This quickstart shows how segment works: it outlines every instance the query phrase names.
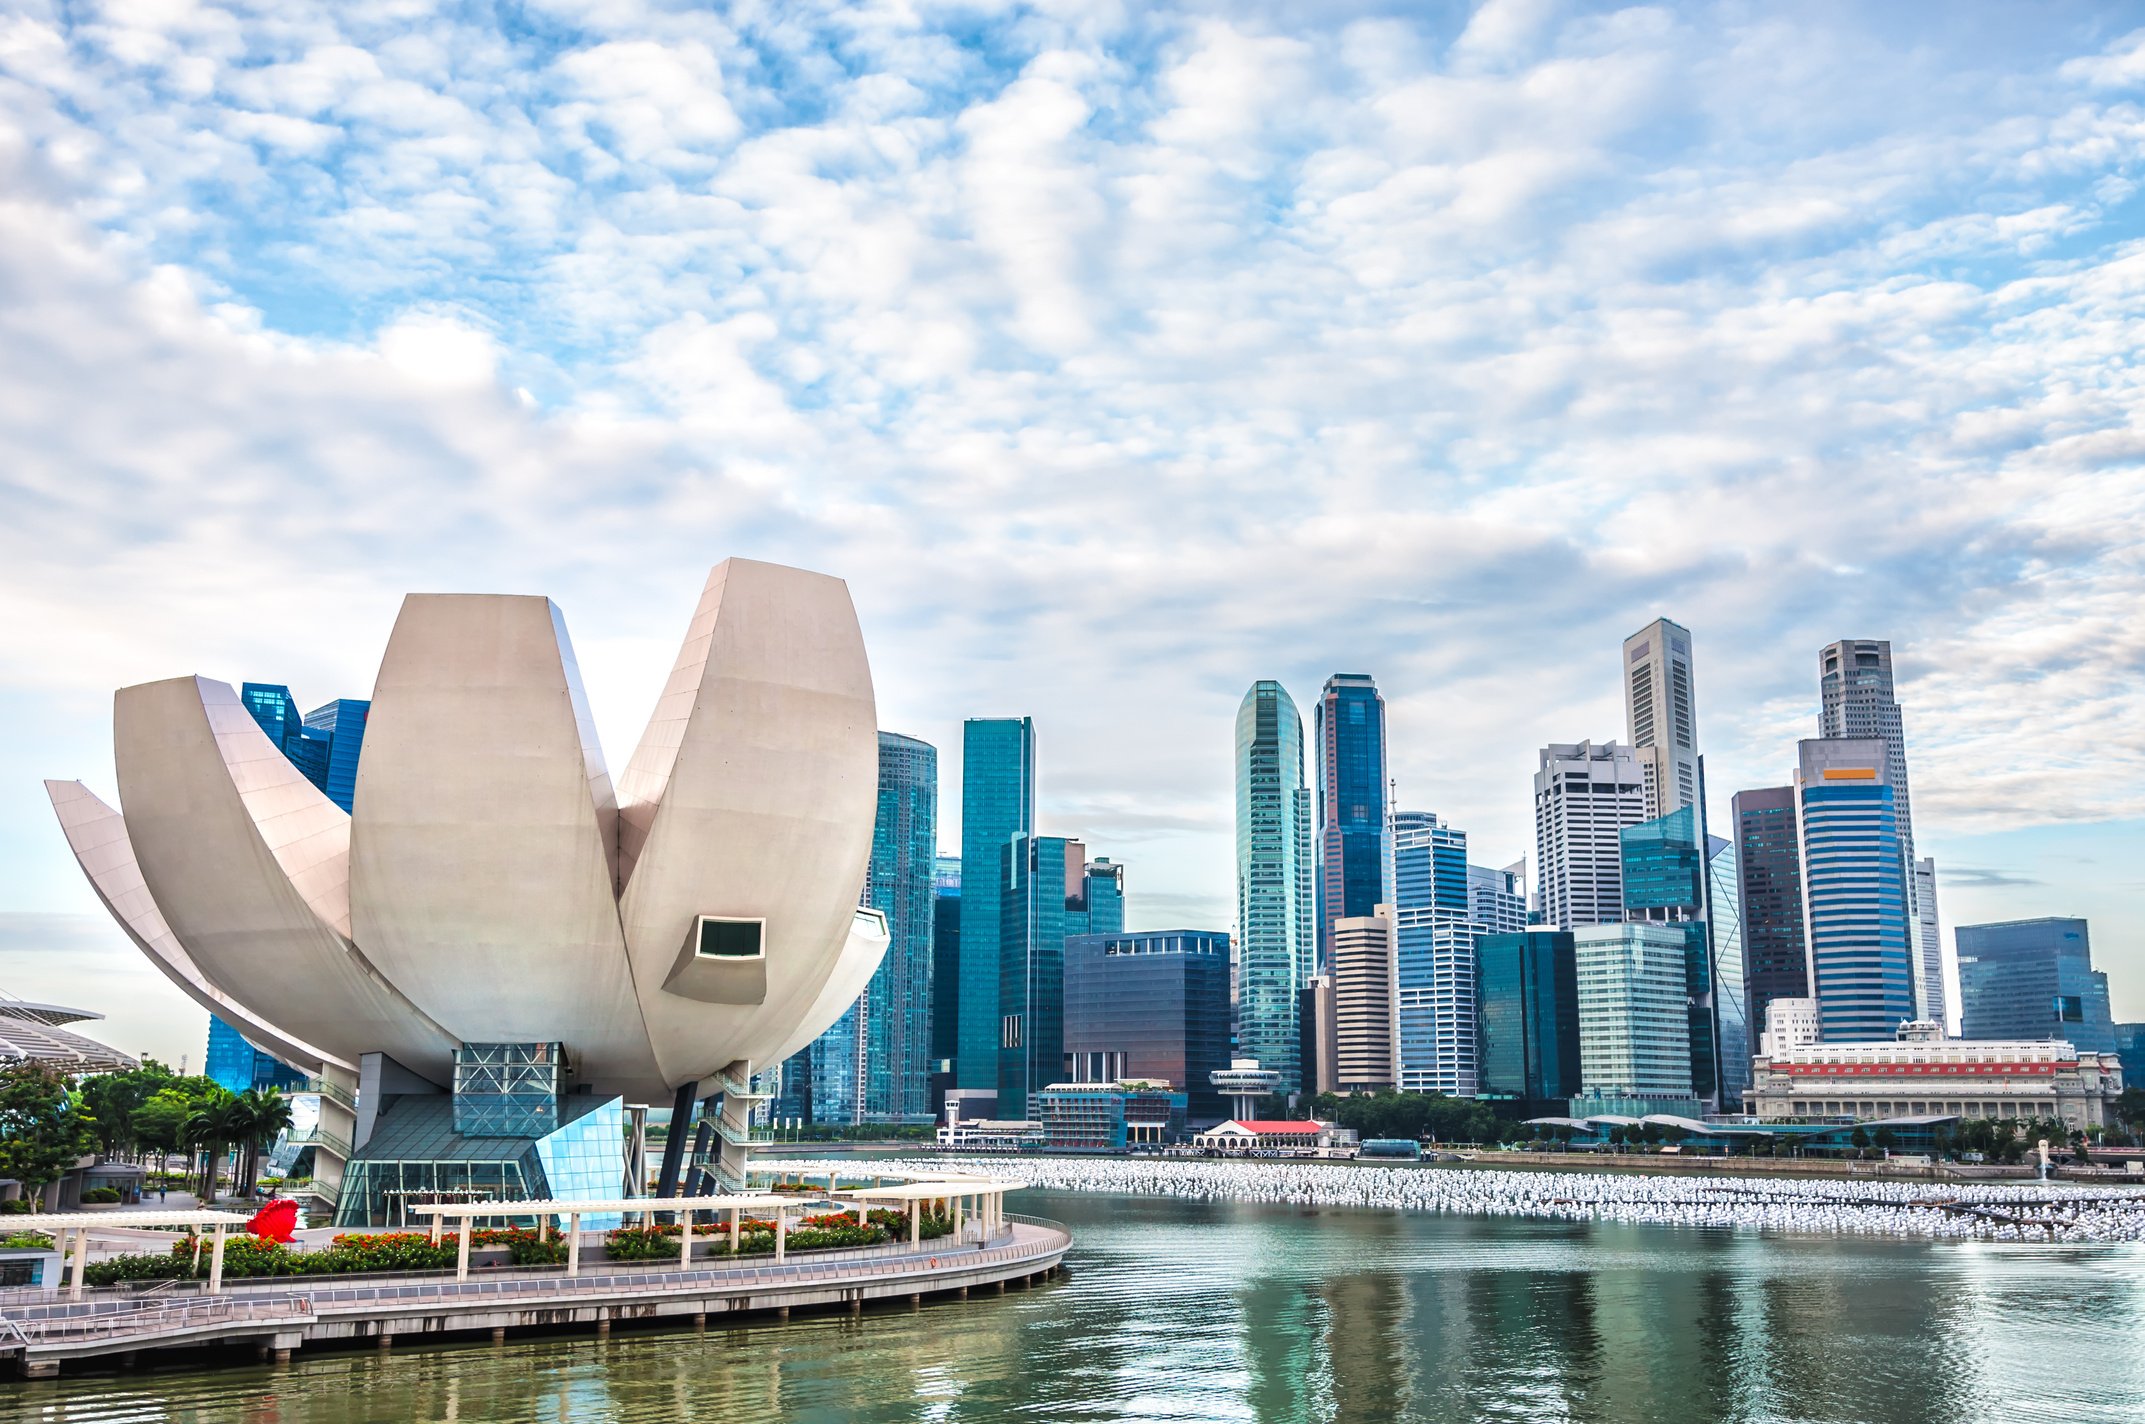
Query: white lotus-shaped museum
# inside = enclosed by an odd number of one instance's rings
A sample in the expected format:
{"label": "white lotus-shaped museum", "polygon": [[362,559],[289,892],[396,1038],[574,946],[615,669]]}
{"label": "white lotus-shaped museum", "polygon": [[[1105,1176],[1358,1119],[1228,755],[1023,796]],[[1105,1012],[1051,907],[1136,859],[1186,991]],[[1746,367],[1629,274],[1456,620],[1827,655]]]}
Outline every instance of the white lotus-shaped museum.
{"label": "white lotus-shaped museum", "polygon": [[46,783],[72,848],[101,898],[133,940],[187,995],[293,1066],[354,1087],[365,1055],[380,1054],[432,1083],[448,1085],[460,1044],[563,1043],[574,1083],[606,1097],[663,1102],[776,1063],[824,1030],[863,989],[888,943],[882,918],[857,907],[870,853],[876,786],[875,704],[864,645],[846,585],[829,576],[735,558],[713,568],[665,690],[613,793],[558,608],[536,596],[413,594],[404,601],[379,671],[349,816],[306,780],[271,742],[228,684],[190,676],[121,689],[113,712],[119,811],[71,780]]}

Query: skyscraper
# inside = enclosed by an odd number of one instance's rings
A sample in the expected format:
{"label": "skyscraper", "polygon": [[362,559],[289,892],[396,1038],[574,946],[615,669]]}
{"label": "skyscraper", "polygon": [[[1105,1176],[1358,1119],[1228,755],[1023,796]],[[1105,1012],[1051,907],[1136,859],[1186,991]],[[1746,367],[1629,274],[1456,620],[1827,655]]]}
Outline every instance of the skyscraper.
{"label": "skyscraper", "polygon": [[957,1056],[959,1044],[961,863],[959,856],[936,856],[934,878],[931,1011],[932,1111],[935,1117],[943,1107],[945,1090],[953,1084],[952,1068]]}
{"label": "skyscraper", "polygon": [[1696,807],[1688,806],[1620,831],[1625,918],[1630,921],[1674,926],[1682,932],[1685,946],[1686,1032],[1691,1054],[1688,1077],[1693,1094],[1717,1105],[1721,1100],[1721,1071],[1710,925],[1704,920],[1709,860],[1696,842]]}
{"label": "skyscraper", "polygon": [[1506,867],[1496,868],[1473,865],[1467,866],[1471,916],[1484,933],[1516,933],[1527,926],[1527,907],[1523,886],[1524,860]]}
{"label": "skyscraper", "polygon": [[1389,900],[1386,791],[1385,706],[1372,678],[1366,674],[1338,673],[1326,680],[1317,709],[1319,850],[1317,913],[1321,967],[1331,964],[1336,920],[1368,917]]}
{"label": "skyscraper", "polygon": [[1973,1040],[2064,1040],[2087,1052],[2119,1052],[2105,975],[2093,967],[2087,920],[2071,917],[2044,918],[1955,927],[1964,1039]]}
{"label": "skyscraper", "polygon": [[1630,743],[1644,768],[1646,818],[1653,819],[1701,802],[1702,784],[1696,737],[1695,703],[1690,634],[1684,627],[1664,618],[1653,622],[1624,640],[1624,686]]}
{"label": "skyscraper", "polygon": [[[998,968],[997,1110],[1001,1118],[1018,1119],[1027,1113],[1031,1093],[1063,1079],[1065,1066],[1064,1009],[1066,940],[1075,935],[1120,935],[1123,930],[1123,867],[1102,858],[1088,863],[1082,842],[1053,836],[1024,836],[1008,843],[1001,853],[1002,884]],[[976,957],[964,915],[963,941],[970,957]],[[977,888],[964,884],[964,902]]]}
{"label": "skyscraper", "polygon": [[878,804],[865,902],[887,914],[890,947],[867,987],[861,1049],[864,1071],[861,1112],[866,1121],[922,1121],[931,1117],[928,1095],[934,931],[938,781],[936,747],[914,738],[883,731],[879,733]]}
{"label": "skyscraper", "polygon": [[328,743],[325,782],[321,788],[328,797],[347,812],[353,810],[355,781],[371,704],[366,700],[337,699],[306,713],[302,725],[310,732],[326,738]]}
{"label": "skyscraper", "polygon": [[1645,780],[1639,760],[1631,749],[1613,742],[1587,742],[1543,747],[1534,780],[1539,904],[1543,923],[1567,930],[1589,925],[1617,923],[1624,918],[1620,830],[1645,820]]}
{"label": "skyscraper", "polygon": [[1571,933],[1540,927],[1484,935],[1477,940],[1480,1043],[1478,1091],[1482,1097],[1520,1102],[1526,1116],[1564,1113],[1564,1103],[1581,1091],[1576,948]]}
{"label": "skyscraper", "polygon": [[1765,1023],[1767,1006],[1773,998],[1805,998],[1810,995],[1803,914],[1800,851],[1793,786],[1747,790],[1734,795],[1732,808],[1742,949],[1745,967],[1748,1025],[1761,1032]]}
{"label": "skyscraper", "polygon": [[1721,1106],[1725,1109],[1741,1101],[1749,1085],[1755,1041],[1751,1025],[1739,898],[1736,843],[1718,836],[1710,837],[1707,871],[1709,877],[1708,928],[1713,964],[1715,1015],[1719,1044]]}
{"label": "skyscraper", "polygon": [[282,1063],[269,1054],[256,1048],[242,1036],[238,1030],[220,1018],[211,1015],[202,1074],[232,1093],[271,1088],[287,1093],[303,1090],[308,1082],[305,1074]]}
{"label": "skyscraper", "polygon": [[1476,966],[1474,942],[1481,929],[1471,918],[1472,900],[1465,833],[1424,812],[1395,812],[1391,822],[1394,898],[1390,913],[1394,943],[1394,1022],[1397,1081],[1402,1090],[1472,1096],[1477,1088]]}
{"label": "skyscraper", "polygon": [[1888,778],[1888,747],[1882,739],[1826,739],[1801,741],[1796,782],[1800,858],[1812,996],[1817,1000],[1821,1034],[1824,1042],[1893,1041],[1900,1023],[1918,1017],[1916,958],[1897,814]]}
{"label": "skyscraper", "polygon": [[1687,1103],[1693,1098],[1686,990],[1686,939],[1680,926],[1634,923],[1582,927],[1574,932],[1582,1084],[1585,1097],[1614,1104],[1594,1110],[1641,1113]]}
{"label": "skyscraper", "polygon": [[[241,685],[241,702],[269,738],[301,774],[317,788],[328,794],[331,770],[332,740],[327,731],[308,728],[298,713],[296,704],[287,686],[247,682]],[[341,797],[331,796],[347,813],[353,806],[348,789]],[[350,764],[354,783],[356,755],[353,751]]]}
{"label": "skyscraper", "polygon": [[1227,1110],[1210,1074],[1229,1068],[1229,935],[1214,932],[1170,930],[1068,937],[1065,962],[1065,1049],[1074,1082],[1109,1082],[1134,1079],[1166,1082],[1187,1095],[1190,1117],[1203,1121],[1218,1121]]}
{"label": "skyscraper", "polygon": [[[1952,1016],[1946,997],[1944,966],[1934,893],[1924,905],[1919,895],[1909,779],[1900,708],[1896,700],[1891,645],[1885,640],[1851,639],[1834,642],[1820,651],[1820,737],[1883,740],[1887,777],[1893,795],[1908,908],[1914,927],[1909,938],[1915,958],[1916,1016],[1946,1024]],[[1929,865],[1929,885],[1934,892],[1934,862]]]}
{"label": "skyscraper", "polygon": [[961,956],[955,1086],[969,1089],[992,1089],[998,1086],[1001,1030],[999,953],[1006,886],[999,876],[1006,866],[1006,846],[1033,834],[1036,745],[1030,718],[970,719],[964,724],[961,858],[964,876],[960,905]]}
{"label": "skyscraper", "polygon": [[1395,1087],[1395,955],[1391,921],[1384,912],[1375,915],[1343,917],[1332,925],[1334,944],[1332,1001],[1334,1026],[1335,1080],[1339,1093],[1372,1092]]}
{"label": "skyscraper", "polygon": [[1246,694],[1236,715],[1234,772],[1236,805],[1238,1053],[1282,1074],[1282,1092],[1295,1091],[1300,1084],[1298,1006],[1301,989],[1314,970],[1317,952],[1316,899],[1310,790],[1304,782],[1303,729],[1295,704],[1277,681],[1260,680]]}

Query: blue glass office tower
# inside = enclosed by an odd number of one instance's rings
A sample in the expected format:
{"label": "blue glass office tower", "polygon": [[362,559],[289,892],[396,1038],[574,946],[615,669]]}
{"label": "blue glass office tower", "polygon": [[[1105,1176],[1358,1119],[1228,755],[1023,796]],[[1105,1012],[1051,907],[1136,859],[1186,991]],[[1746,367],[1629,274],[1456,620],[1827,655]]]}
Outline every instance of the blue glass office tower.
{"label": "blue glass office tower", "polygon": [[1572,933],[1546,926],[1483,936],[1476,940],[1480,1042],[1478,1096],[1520,1102],[1525,1115],[1561,1115],[1582,1087],[1575,941]]}
{"label": "blue glass office tower", "polygon": [[[1083,843],[1061,837],[1023,836],[1003,847],[1001,861],[997,1071],[994,1083],[999,1118],[1020,1121],[1028,1111],[1030,1093],[1063,1080],[1065,1071],[1064,1006],[1065,949],[1068,936],[1121,934],[1123,930],[1122,867],[1101,859],[1088,864]],[[966,903],[978,888],[964,884],[964,942],[974,959],[974,942],[968,938]]]}
{"label": "blue glass office tower", "polygon": [[961,864],[959,856],[936,856],[934,879],[930,1055],[932,1062],[932,1110],[935,1116],[943,1107],[945,1090],[953,1084],[953,1068],[959,1045]]}
{"label": "blue glass office tower", "polygon": [[1482,929],[1472,918],[1472,890],[1465,833],[1424,812],[1395,812],[1391,821],[1396,1046],[1400,1089],[1469,1097],[1477,1091],[1477,995],[1475,942]]}
{"label": "blue glass office tower", "polygon": [[1319,849],[1317,916],[1321,970],[1332,966],[1335,920],[1371,916],[1379,904],[1390,903],[1384,701],[1370,675],[1339,673],[1326,680],[1317,709]]}
{"label": "blue glass office tower", "polygon": [[[299,716],[294,699],[286,686],[247,682],[241,685],[241,701],[268,737],[305,778],[324,793],[328,791],[333,747],[329,733],[308,728]],[[346,812],[351,808],[349,799],[336,801]],[[354,781],[355,752],[351,762]]]}
{"label": "blue glass office tower", "polygon": [[878,806],[865,902],[887,915],[890,948],[864,995],[862,1117],[868,1121],[927,1121],[932,1114],[928,1101],[936,887],[937,753],[932,744],[883,730],[879,735]]}
{"label": "blue glass office tower", "polygon": [[995,950],[1002,946],[1001,923],[1009,887],[999,876],[1009,865],[1007,847],[1033,835],[1036,741],[1031,718],[966,720],[963,741],[962,840],[963,891],[960,898],[960,939],[968,952],[960,956],[958,1020],[954,1086],[966,1089],[995,1089],[999,1082],[1003,1017],[1000,1006],[1001,966]]}
{"label": "blue glass office tower", "polygon": [[1130,934],[1070,936],[1066,942],[1064,1042],[1072,1082],[1105,1083],[1134,1079],[1165,1082],[1186,1095],[1192,1119],[1202,1122],[1220,1121],[1227,1109],[1210,1076],[1230,1066],[1229,1022],[1230,940],[1226,933],[1171,929]]}
{"label": "blue glass office tower", "polygon": [[1707,913],[1714,982],[1715,1023],[1718,1029],[1722,1108],[1741,1102],[1750,1085],[1751,1059],[1757,1045],[1751,1026],[1739,898],[1739,873],[1735,843],[1719,837],[1709,837],[1708,869],[1710,896]]}
{"label": "blue glass office tower", "polygon": [[1284,1094],[1300,1087],[1298,995],[1316,969],[1317,937],[1311,794],[1304,780],[1303,726],[1294,703],[1278,681],[1260,680],[1246,694],[1236,715],[1234,760],[1238,935],[1237,1052],[1280,1074]]}
{"label": "blue glass office tower", "polygon": [[1825,738],[1800,742],[1796,784],[1800,858],[1812,996],[1817,1000],[1820,1038],[1826,1042],[1892,1042],[1901,1023],[1917,1018],[1918,964],[1898,815],[1886,771],[1891,752],[1885,739]]}
{"label": "blue glass office tower", "polygon": [[323,789],[328,797],[347,812],[353,810],[355,781],[370,707],[369,700],[337,699],[306,713],[302,725],[310,732],[328,739]]}
{"label": "blue glass office tower", "polygon": [[219,1018],[210,1016],[203,1074],[233,1093],[272,1088],[285,1092],[302,1091],[308,1081],[304,1074],[283,1064],[246,1041],[238,1030]]}
{"label": "blue glass office tower", "polygon": [[1970,1040],[2066,1040],[2085,1052],[2119,1052],[2105,974],[2093,968],[2087,920],[2071,917],[2045,918],[1955,927],[1961,996],[1962,1036]]}
{"label": "blue glass office tower", "polygon": [[1705,912],[1710,859],[1700,847],[1696,807],[1687,805],[1671,813],[1618,831],[1625,921],[1680,926],[1685,940],[1685,980],[1691,1089],[1696,1097],[1718,1103],[1723,1099],[1711,934]]}

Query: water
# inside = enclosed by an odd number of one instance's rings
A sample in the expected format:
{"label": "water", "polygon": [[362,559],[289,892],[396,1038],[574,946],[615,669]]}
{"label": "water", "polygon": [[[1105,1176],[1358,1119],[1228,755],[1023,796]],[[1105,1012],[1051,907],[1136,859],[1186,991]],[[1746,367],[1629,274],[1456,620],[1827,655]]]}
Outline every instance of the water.
{"label": "water", "polygon": [[0,1385],[0,1416],[49,1421],[148,1420],[353,1424],[357,1421],[610,1421],[829,1424],[874,1421],[1440,1421],[1855,1421],[1859,1424],[2138,1420],[2145,1417],[2145,1248],[1847,1238],[1028,1192],[1015,1206],[1070,1223],[1077,1241],[1062,1281],[998,1297],[738,1329],[620,1333],[601,1345],[589,1333],[392,1351],[318,1352],[281,1371],[250,1367]]}

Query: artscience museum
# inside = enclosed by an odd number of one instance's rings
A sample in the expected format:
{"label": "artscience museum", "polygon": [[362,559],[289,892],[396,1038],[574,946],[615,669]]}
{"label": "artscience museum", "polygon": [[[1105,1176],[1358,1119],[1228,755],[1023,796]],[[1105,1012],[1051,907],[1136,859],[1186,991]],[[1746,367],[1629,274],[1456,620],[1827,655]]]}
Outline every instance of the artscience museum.
{"label": "artscience museum", "polygon": [[[312,1079],[321,1096],[313,1191],[339,1224],[387,1224],[417,1202],[505,1196],[610,1199],[635,1174],[632,1125],[643,1105],[671,1103],[674,1121],[661,1168],[665,1191],[705,1179],[741,1189],[752,1139],[750,1077],[815,1038],[860,994],[888,944],[883,916],[858,904],[873,836],[878,745],[871,678],[855,610],[841,580],[796,569],[733,558],[712,569],[653,717],[615,785],[600,750],[561,612],[546,597],[417,593],[406,597],[383,655],[348,815],[290,763],[226,683],[189,675],[120,689],[114,707],[117,810],[75,780],[46,783],[63,830],[99,897],[148,959],[200,1005]],[[686,1129],[702,1100],[716,1100],[696,1132]]]}

